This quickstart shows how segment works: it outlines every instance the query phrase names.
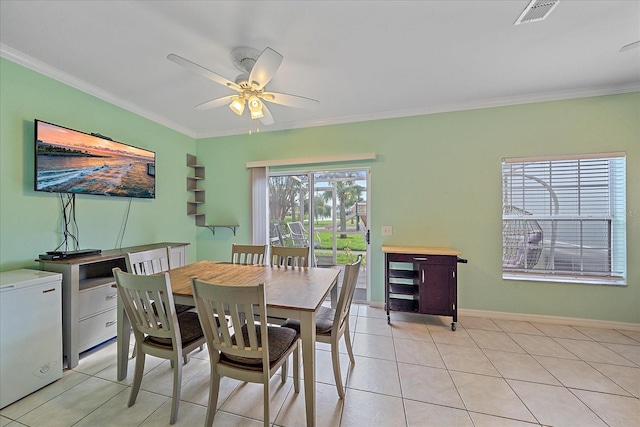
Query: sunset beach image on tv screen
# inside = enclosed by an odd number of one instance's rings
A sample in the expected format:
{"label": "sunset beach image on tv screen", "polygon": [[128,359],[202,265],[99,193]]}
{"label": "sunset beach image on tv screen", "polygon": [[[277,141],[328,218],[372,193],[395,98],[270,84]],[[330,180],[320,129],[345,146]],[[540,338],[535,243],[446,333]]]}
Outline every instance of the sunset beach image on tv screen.
{"label": "sunset beach image on tv screen", "polygon": [[41,191],[144,198],[155,198],[155,153],[125,144],[40,121],[36,121],[36,176],[35,191]]}

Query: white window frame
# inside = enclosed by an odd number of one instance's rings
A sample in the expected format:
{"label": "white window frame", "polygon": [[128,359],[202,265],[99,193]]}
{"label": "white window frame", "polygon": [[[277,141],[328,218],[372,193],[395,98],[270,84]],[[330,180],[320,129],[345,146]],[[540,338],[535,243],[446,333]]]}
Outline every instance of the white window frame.
{"label": "white window frame", "polygon": [[626,255],[626,153],[616,152],[560,156],[507,158],[502,160],[503,226],[503,279],[626,285],[627,266]]}

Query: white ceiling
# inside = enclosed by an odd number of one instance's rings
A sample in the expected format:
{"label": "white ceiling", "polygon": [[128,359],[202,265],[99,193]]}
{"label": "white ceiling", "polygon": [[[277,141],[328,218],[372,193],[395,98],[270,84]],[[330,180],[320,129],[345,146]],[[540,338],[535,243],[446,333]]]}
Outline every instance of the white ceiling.
{"label": "white ceiling", "polygon": [[194,110],[193,106],[234,92],[166,59],[169,52],[183,56],[233,81],[240,72],[231,63],[230,51],[244,45],[261,51],[268,46],[282,54],[285,60],[266,89],[317,99],[320,107],[310,110],[267,104],[276,121],[271,127],[260,125],[260,132],[502,105],[634,91],[640,90],[640,48],[620,53],[621,46],[640,40],[640,0],[562,0],[546,20],[517,26],[513,24],[530,0],[365,1],[36,1],[0,0],[0,55],[195,138],[247,133],[251,123],[246,114],[239,118],[227,106],[205,111]]}

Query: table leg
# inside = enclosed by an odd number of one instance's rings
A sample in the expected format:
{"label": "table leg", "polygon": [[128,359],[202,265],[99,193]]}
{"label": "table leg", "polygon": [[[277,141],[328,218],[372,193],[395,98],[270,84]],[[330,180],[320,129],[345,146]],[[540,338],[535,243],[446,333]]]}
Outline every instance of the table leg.
{"label": "table leg", "polygon": [[131,327],[130,321],[124,310],[120,295],[118,293],[117,304],[117,380],[119,381],[123,380],[127,377],[128,363],[128,356],[130,343]]}
{"label": "table leg", "polygon": [[300,327],[302,343],[303,370],[304,380],[305,405],[306,411],[306,425],[309,427],[315,426],[316,414],[316,389],[315,376],[316,372],[315,359],[315,345],[316,337],[315,312],[300,312]]}

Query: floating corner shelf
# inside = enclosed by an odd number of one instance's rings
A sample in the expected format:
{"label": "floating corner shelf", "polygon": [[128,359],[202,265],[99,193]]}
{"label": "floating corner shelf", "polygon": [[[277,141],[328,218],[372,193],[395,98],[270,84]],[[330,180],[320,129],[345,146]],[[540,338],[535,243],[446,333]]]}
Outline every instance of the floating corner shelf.
{"label": "floating corner shelf", "polygon": [[206,224],[205,214],[198,212],[198,206],[205,203],[205,190],[198,187],[198,182],[205,179],[205,169],[203,165],[198,164],[196,156],[187,153],[187,158],[186,162],[187,166],[193,169],[193,176],[187,176],[187,191],[193,192],[193,199],[187,202],[187,215],[193,215],[195,218],[195,223],[197,227],[201,227],[208,228],[215,236],[215,228],[227,228],[231,230],[236,237],[236,229],[240,226],[236,224],[232,225],[210,225]]}

